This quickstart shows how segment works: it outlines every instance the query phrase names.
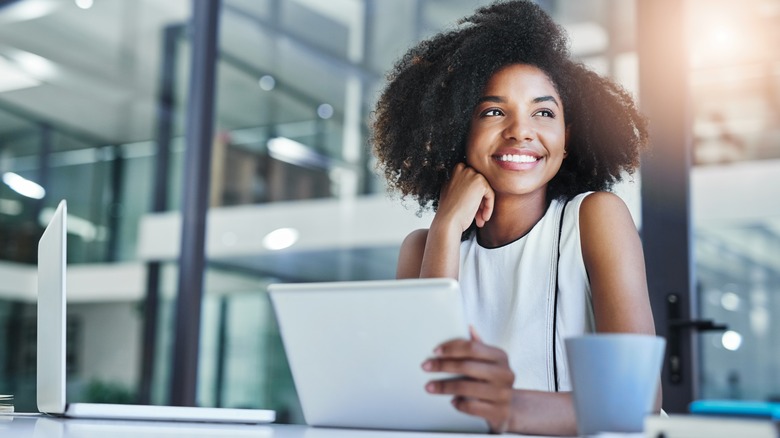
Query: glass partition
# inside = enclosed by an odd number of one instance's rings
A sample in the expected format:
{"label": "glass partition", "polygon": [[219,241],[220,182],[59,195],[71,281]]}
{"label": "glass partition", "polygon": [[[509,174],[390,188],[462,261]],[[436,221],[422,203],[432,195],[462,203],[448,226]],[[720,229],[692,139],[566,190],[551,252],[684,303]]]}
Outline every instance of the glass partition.
{"label": "glass partition", "polygon": [[780,8],[778,3],[753,0],[742,2],[688,0],[688,9],[691,55],[690,79],[694,114],[692,188],[695,270],[701,316],[728,325],[727,331],[703,334],[701,344],[701,396],[707,398],[775,400],[780,396],[780,382],[777,378],[780,360],[776,347],[777,327],[775,315],[780,311],[780,212],[776,206],[780,192],[773,188],[780,186],[780,58],[775,42],[780,35],[777,24]]}

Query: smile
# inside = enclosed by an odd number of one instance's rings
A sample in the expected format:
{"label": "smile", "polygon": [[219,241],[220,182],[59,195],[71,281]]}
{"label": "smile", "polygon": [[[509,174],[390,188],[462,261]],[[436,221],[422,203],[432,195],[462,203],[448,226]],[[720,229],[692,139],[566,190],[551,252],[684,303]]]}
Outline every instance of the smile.
{"label": "smile", "polygon": [[495,156],[494,158],[498,161],[502,162],[523,163],[532,163],[538,161],[539,157],[528,155],[522,154],[524,155],[514,155],[504,154],[506,155]]}

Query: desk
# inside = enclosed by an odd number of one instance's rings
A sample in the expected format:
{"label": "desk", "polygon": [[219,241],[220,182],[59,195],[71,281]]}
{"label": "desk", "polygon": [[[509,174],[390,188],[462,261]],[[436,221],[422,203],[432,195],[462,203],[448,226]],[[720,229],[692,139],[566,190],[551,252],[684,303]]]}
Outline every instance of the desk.
{"label": "desk", "polygon": [[[207,423],[91,420],[81,419],[63,419],[46,416],[25,414],[27,415],[0,415],[0,437],[5,438],[185,438],[346,438],[472,438],[476,437],[485,438],[487,435],[477,434],[428,433],[421,432],[385,431],[327,428],[317,428],[300,425],[269,424],[265,425],[230,425]],[[609,437],[622,438],[640,438],[644,434],[610,434]]]}

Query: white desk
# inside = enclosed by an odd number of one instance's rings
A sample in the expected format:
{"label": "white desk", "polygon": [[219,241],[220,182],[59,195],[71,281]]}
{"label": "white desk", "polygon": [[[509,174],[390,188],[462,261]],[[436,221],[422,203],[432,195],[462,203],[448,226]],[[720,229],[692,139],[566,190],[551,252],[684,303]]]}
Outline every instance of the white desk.
{"label": "white desk", "polygon": [[[5,438],[188,438],[362,438],[468,438],[478,437],[483,438],[487,435],[475,434],[460,434],[362,430],[350,429],[316,428],[306,426],[274,424],[264,425],[226,425],[206,423],[192,423],[66,419],[28,414],[24,415],[0,415],[0,437]],[[610,434],[609,437],[638,438],[643,434]]]}

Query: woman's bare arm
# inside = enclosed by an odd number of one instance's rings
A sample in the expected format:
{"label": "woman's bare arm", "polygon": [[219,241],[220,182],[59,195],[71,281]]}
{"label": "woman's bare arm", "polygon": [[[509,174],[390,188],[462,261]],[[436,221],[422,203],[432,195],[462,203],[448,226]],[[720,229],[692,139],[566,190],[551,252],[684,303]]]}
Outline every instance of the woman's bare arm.
{"label": "woman's bare arm", "polygon": [[[649,297],[643,252],[640,238],[627,207],[619,197],[611,193],[599,192],[590,195],[583,200],[580,213],[580,222],[583,257],[590,279],[597,332],[619,332],[655,335],[655,327]],[[661,388],[659,384],[655,407],[656,412],[660,411],[662,402]]]}

